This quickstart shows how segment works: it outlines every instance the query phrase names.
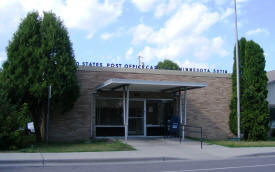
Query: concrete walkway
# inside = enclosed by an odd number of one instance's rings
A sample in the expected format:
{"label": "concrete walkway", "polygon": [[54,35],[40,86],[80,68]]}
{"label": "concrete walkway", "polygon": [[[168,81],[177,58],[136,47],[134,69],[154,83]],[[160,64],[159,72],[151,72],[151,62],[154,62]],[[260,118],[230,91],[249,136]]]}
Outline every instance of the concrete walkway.
{"label": "concrete walkway", "polygon": [[131,145],[138,150],[134,151],[127,151],[105,152],[85,152],[63,153],[0,153],[0,166],[25,165],[35,165],[39,166],[59,164],[88,163],[111,162],[144,161],[155,161],[178,160],[217,160],[237,157],[244,156],[269,155],[275,155],[275,147],[255,148],[228,148],[220,146],[214,145],[203,144],[203,149],[200,148],[200,142],[191,140],[185,140],[180,144],[178,139],[174,139],[152,138],[130,138],[127,143]]}

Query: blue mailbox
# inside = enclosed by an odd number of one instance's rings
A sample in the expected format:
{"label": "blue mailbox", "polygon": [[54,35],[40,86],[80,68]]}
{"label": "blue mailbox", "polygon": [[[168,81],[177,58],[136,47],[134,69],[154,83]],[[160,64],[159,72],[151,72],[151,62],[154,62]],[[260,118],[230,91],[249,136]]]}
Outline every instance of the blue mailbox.
{"label": "blue mailbox", "polygon": [[169,131],[170,129],[169,133],[170,131],[170,135],[175,135],[179,136],[179,130],[180,126],[179,128],[180,123],[179,118],[178,116],[172,116],[172,118],[170,120]]}

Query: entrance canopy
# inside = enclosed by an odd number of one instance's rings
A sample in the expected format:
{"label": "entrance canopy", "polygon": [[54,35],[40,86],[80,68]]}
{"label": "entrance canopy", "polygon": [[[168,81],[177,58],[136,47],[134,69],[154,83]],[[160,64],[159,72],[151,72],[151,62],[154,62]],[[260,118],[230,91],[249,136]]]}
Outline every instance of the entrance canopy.
{"label": "entrance canopy", "polygon": [[[124,130],[125,136],[125,141],[127,141],[128,134],[129,114],[129,92],[132,91],[156,92],[164,93],[168,93],[179,92],[178,97],[178,105],[179,111],[178,109],[180,120],[180,125],[185,124],[186,126],[186,91],[191,89],[202,88],[207,86],[207,83],[184,82],[172,81],[159,81],[145,80],[141,80],[121,79],[114,78],[108,80],[104,82],[96,88],[96,92],[99,91],[122,91],[123,93],[123,121],[125,132]],[[183,105],[180,91],[184,91],[184,122],[183,124],[182,111],[182,103]],[[184,130],[182,130],[182,136],[184,136]]]}
{"label": "entrance canopy", "polygon": [[131,91],[136,91],[155,92],[176,92],[205,87],[207,86],[207,83],[186,82],[170,81],[159,81],[145,80],[141,80],[121,79],[114,78],[108,80],[104,82],[96,88],[96,91],[123,91],[123,87],[127,86]]}

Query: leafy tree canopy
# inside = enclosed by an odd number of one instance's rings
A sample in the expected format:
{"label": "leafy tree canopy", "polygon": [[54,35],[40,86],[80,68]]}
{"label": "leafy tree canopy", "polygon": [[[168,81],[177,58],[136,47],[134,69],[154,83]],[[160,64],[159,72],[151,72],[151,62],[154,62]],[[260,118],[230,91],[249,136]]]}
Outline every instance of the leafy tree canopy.
{"label": "leafy tree canopy", "polygon": [[157,67],[157,69],[173,70],[179,70],[179,66],[177,64],[170,60],[167,59],[162,62],[159,62],[156,67]]}
{"label": "leafy tree canopy", "polygon": [[6,82],[8,96],[13,104],[22,104],[27,103],[33,119],[38,141],[40,140],[40,126],[42,117],[45,116],[47,107],[48,86],[52,85],[52,97],[51,102],[53,106],[52,111],[60,110],[62,112],[69,110],[73,105],[79,93],[79,87],[77,83],[76,72],[77,68],[75,62],[72,46],[68,36],[68,32],[60,19],[56,15],[51,12],[44,12],[43,17],[39,16],[39,12],[30,12],[20,24],[18,29],[14,34],[7,48],[7,60],[3,65],[3,82]]}
{"label": "leafy tree canopy", "polygon": [[[266,139],[269,128],[269,113],[268,104],[266,100],[267,94],[267,78],[265,68],[265,59],[263,50],[258,44],[253,41],[247,41],[243,37],[239,42],[239,56],[240,74],[241,112],[241,131],[245,140],[262,140]],[[237,124],[236,111],[236,105],[237,101],[236,94],[236,77],[235,62],[234,64],[232,78],[232,93],[233,93],[230,107],[231,111],[230,118],[230,127],[233,132],[236,133]]]}

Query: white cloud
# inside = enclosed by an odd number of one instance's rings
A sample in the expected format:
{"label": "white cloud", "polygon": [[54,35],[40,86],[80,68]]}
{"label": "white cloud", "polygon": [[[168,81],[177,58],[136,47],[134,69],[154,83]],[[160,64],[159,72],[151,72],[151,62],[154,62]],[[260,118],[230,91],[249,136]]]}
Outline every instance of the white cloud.
{"label": "white cloud", "polygon": [[159,57],[155,55],[158,53],[155,51],[156,50],[148,46],[145,46],[143,50],[138,53],[138,57],[139,56],[145,57],[143,58],[144,60],[144,62],[150,62],[152,61],[154,57]]}
{"label": "white cloud", "polygon": [[202,63],[198,63],[190,61],[188,59],[186,60],[182,63],[177,61],[177,63],[180,67],[195,68],[209,69],[209,68],[208,64]]}
{"label": "white cloud", "polygon": [[145,40],[153,33],[153,29],[150,27],[143,24],[140,24],[136,26],[133,30],[133,38],[132,43],[136,44],[141,42]]}
{"label": "white cloud", "polygon": [[254,30],[250,30],[245,33],[245,35],[249,36],[261,34],[269,35],[271,33],[269,31],[263,28],[258,28]]}
{"label": "white cloud", "polygon": [[[1,23],[6,23],[2,21],[14,21],[15,19],[17,25],[19,22],[18,18],[23,18],[26,13],[33,10],[38,10],[41,14],[43,10],[44,11],[52,11],[62,18],[67,28],[76,29],[83,30],[88,32],[87,38],[91,38],[96,31],[116,21],[118,17],[122,14],[124,0],[106,0],[102,1],[98,0],[76,0],[78,1],[72,0],[16,0],[1,0],[0,5],[0,16]],[[3,26],[0,25],[0,31],[3,31]],[[3,19],[8,18],[5,20]]]}
{"label": "white cloud", "polygon": [[183,4],[181,8],[179,8],[177,12],[165,22],[164,27],[157,31],[155,31],[150,27],[142,24],[137,26],[134,33],[134,40],[142,41],[146,41],[151,43],[162,44],[178,38],[184,35],[191,35],[189,34],[198,35],[202,33],[202,32],[206,30],[218,21],[220,15],[216,12],[209,12],[207,7],[202,4],[193,4],[191,5],[187,4]]}
{"label": "white cloud", "polygon": [[215,54],[220,55],[218,56],[224,57],[230,54],[229,53],[229,52],[224,49],[223,46],[224,42],[222,38],[219,36],[214,38],[213,37],[211,44],[212,53]]}
{"label": "white cloud", "polygon": [[133,54],[134,50],[131,46],[126,52],[125,55],[126,60],[130,60]]}
{"label": "white cloud", "polygon": [[210,41],[206,39],[204,40],[205,42],[200,46],[199,47],[194,54],[194,56],[198,58],[200,60],[205,60],[212,55],[217,55],[221,57],[223,57],[229,55],[229,52],[224,49],[223,47],[223,43],[224,43],[223,39],[219,36],[214,38]]}
{"label": "white cloud", "polygon": [[143,50],[139,52],[139,56],[140,55],[146,58],[143,60],[146,62],[152,61],[154,59],[158,60],[163,60],[167,58],[174,60],[176,60],[183,57],[187,57],[191,55],[194,59],[201,61],[206,61],[210,56],[215,55],[222,57],[229,55],[229,52],[223,48],[224,40],[220,37],[216,37],[211,40],[208,39],[202,36],[195,36],[193,37],[183,37],[179,39],[174,40],[168,43],[158,47],[152,47],[146,46]]}
{"label": "white cloud", "polygon": [[125,35],[129,34],[129,30],[127,30],[123,27],[119,27],[116,31],[112,32],[106,32],[100,35],[101,39],[106,40],[108,40],[112,38],[118,38]]}
{"label": "white cloud", "polygon": [[233,8],[227,8],[225,12],[222,13],[221,18],[223,20],[234,13],[234,12]]}
{"label": "white cloud", "polygon": [[170,14],[172,12],[180,6],[181,2],[180,0],[169,0],[167,3],[163,2],[158,5],[157,5],[154,15],[156,17],[162,17],[162,16]]}
{"label": "white cloud", "polygon": [[40,0],[18,0],[20,5],[21,5],[24,11],[28,12],[34,10],[40,11],[38,12],[41,13],[44,11],[49,11],[51,10],[57,13],[61,12],[59,11],[62,7],[63,5],[62,0],[46,0],[48,1]]}
{"label": "white cloud", "polygon": [[167,11],[167,6],[166,5],[168,4],[164,3],[160,3],[162,4],[159,4],[156,8],[154,15],[156,17],[163,17],[161,16],[165,15],[166,11],[167,13],[166,9]]}
{"label": "white cloud", "polygon": [[158,0],[132,0],[132,3],[142,12],[147,12],[151,10],[154,6],[156,2],[160,1]]}
{"label": "white cloud", "polygon": [[169,42],[159,45],[155,46],[157,47],[151,47],[147,46],[138,54],[140,55],[144,57],[145,57],[145,61],[148,62],[153,59],[156,58],[158,59],[156,60],[162,60],[168,58],[174,60],[175,60],[180,57],[185,56],[191,49],[191,48],[196,46],[197,44],[201,42],[201,39],[197,37],[181,37],[181,38],[169,41]]}
{"label": "white cloud", "polygon": [[153,61],[154,59],[158,60],[162,60],[166,58],[176,60],[183,57],[190,55],[198,60],[203,61],[207,60],[211,55],[225,56],[229,54],[223,47],[223,41],[221,37],[217,37],[209,40],[209,39],[202,35],[206,31],[220,20],[220,15],[216,12],[211,12],[204,4],[198,3],[189,4],[183,3],[178,9],[175,14],[171,16],[159,30],[155,30],[148,26],[141,24],[134,29],[132,43],[140,42],[144,42],[150,44],[146,46],[138,54],[146,58],[143,60],[146,62]]}
{"label": "white cloud", "polygon": [[[144,61],[147,62],[149,62],[153,60],[154,59],[159,60],[157,61],[163,60],[168,58],[171,59],[175,59],[180,53],[181,55],[181,46],[174,42],[167,45],[157,48],[146,46],[140,53],[139,51],[139,55],[144,57]],[[181,43],[183,42],[178,42]]]}
{"label": "white cloud", "polygon": [[114,35],[114,33],[105,33],[101,34],[101,39],[106,40],[107,40],[113,37]]}
{"label": "white cloud", "polygon": [[13,32],[20,21],[21,16],[25,15],[24,14],[24,12],[21,5],[20,5],[18,0],[1,0],[0,3],[0,33],[4,33],[4,34],[8,33]]}
{"label": "white cloud", "polygon": [[74,28],[88,31],[89,33],[88,37],[86,38],[91,38],[95,32],[99,29],[104,27],[111,23],[112,23],[122,14],[123,0],[113,1],[108,1],[106,0],[102,3],[100,3],[96,0],[89,1],[83,0],[77,0],[79,1],[71,0],[67,0],[60,12],[61,17],[64,19],[66,26],[70,28]]}

